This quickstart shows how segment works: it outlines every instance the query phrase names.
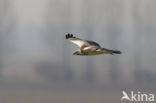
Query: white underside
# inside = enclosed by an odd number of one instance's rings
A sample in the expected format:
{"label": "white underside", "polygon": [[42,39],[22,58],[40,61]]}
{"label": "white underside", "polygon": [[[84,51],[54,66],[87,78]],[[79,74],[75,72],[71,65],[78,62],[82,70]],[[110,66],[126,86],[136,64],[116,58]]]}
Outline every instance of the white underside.
{"label": "white underside", "polygon": [[86,42],[79,40],[75,40],[77,41],[73,40],[70,42],[72,42],[79,46],[80,47],[87,44],[86,43]]}

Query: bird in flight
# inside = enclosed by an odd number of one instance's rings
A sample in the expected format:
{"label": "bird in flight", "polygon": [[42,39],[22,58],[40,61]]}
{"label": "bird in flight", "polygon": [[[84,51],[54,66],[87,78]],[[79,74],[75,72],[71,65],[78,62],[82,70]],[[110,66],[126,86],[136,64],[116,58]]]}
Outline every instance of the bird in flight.
{"label": "bird in flight", "polygon": [[73,37],[73,34],[67,33],[69,34],[65,34],[67,35],[65,36],[67,40],[72,41],[70,42],[74,43],[80,47],[80,48],[73,53],[73,55],[86,56],[98,55],[103,54],[113,54],[111,55],[116,54],[121,54],[121,51],[116,50],[112,50],[104,48],[103,48],[97,43],[93,41],[85,40],[78,38],[77,39],[74,35]]}

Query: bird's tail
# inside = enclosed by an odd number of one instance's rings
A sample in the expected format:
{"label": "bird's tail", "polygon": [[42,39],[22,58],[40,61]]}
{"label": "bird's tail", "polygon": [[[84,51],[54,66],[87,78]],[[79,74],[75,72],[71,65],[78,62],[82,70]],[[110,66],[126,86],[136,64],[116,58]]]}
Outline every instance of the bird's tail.
{"label": "bird's tail", "polygon": [[116,50],[110,50],[103,48],[103,51],[109,54],[113,54],[111,55],[116,54],[121,54],[123,52]]}
{"label": "bird's tail", "polygon": [[115,50],[110,50],[110,53],[113,54],[121,54],[121,51]]}

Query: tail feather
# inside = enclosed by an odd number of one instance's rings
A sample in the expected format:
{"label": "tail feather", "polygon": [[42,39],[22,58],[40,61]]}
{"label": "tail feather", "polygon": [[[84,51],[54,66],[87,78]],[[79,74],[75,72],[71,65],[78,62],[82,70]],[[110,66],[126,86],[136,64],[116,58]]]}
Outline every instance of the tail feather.
{"label": "tail feather", "polygon": [[109,50],[110,54],[121,54],[121,51],[115,50]]}
{"label": "tail feather", "polygon": [[103,48],[102,49],[102,50],[104,53],[108,53],[113,55],[114,54],[121,54],[121,51],[115,50],[111,50]]}

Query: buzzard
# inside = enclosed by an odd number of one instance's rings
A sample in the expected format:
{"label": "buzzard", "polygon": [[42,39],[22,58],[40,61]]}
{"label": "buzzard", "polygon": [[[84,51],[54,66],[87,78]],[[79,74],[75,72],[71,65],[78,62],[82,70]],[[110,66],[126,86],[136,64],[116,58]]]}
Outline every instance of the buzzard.
{"label": "buzzard", "polygon": [[80,48],[73,53],[73,55],[86,56],[96,55],[105,54],[113,54],[111,55],[116,54],[121,54],[121,52],[117,50],[112,50],[104,48],[103,48],[97,43],[93,41],[85,40],[78,38],[77,39],[74,35],[73,37],[73,34],[67,33],[69,34],[65,34],[67,35],[65,36],[67,40],[68,40],[74,43],[80,47]]}

